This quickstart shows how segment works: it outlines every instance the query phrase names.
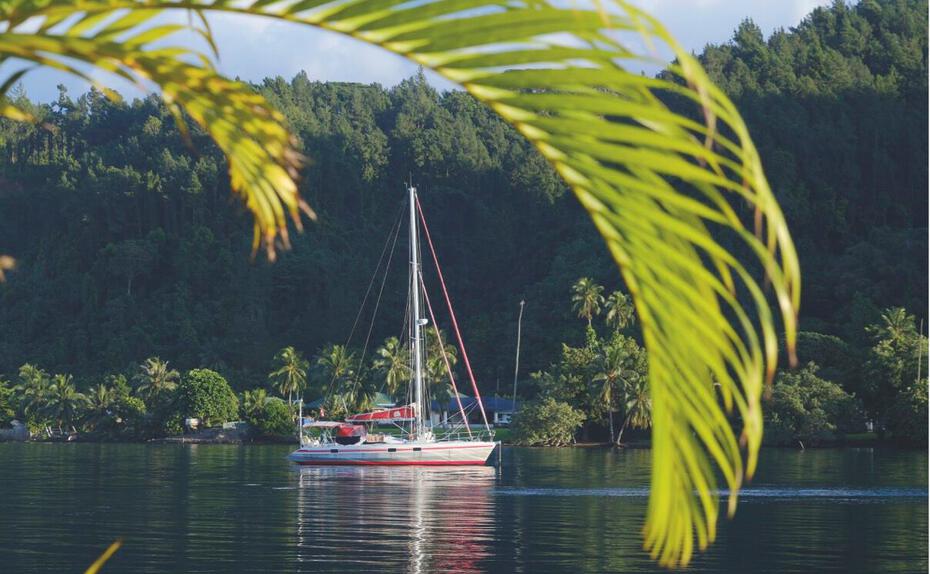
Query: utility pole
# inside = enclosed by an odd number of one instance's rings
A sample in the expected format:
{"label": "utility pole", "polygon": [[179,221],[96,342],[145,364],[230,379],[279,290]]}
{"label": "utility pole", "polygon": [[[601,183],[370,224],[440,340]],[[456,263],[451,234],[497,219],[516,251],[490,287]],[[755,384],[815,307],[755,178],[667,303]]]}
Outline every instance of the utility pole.
{"label": "utility pole", "polygon": [[918,343],[917,378],[916,382],[920,383],[919,382],[921,379],[921,370],[923,343],[922,338],[923,323],[923,319],[921,319],[919,330]]}
{"label": "utility pole", "polygon": [[522,318],[525,304],[525,300],[520,300],[520,310],[518,320],[517,341],[515,363],[515,369],[512,402],[513,400],[513,412],[516,413],[516,402],[517,384],[519,369],[519,361],[521,341],[522,322]]}

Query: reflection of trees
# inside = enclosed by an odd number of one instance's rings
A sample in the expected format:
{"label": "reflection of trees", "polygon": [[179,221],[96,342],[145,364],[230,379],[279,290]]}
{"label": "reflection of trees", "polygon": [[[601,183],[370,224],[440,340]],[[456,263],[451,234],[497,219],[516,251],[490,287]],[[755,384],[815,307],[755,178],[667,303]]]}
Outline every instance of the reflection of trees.
{"label": "reflection of trees", "polygon": [[373,571],[423,573],[428,572],[483,572],[482,560],[491,557],[495,518],[491,489],[495,482],[495,468],[487,467],[454,469],[418,467],[305,467],[300,469],[297,505],[297,561],[307,567],[298,567],[299,571]]}

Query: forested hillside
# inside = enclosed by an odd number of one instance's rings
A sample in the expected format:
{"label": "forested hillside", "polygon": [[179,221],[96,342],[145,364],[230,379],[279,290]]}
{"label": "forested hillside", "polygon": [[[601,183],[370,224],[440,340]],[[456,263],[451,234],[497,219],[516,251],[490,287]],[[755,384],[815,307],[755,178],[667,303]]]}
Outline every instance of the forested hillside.
{"label": "forested hillside", "polygon": [[[510,381],[518,302],[525,297],[523,371],[541,370],[559,357],[561,342],[583,343],[584,323],[571,312],[569,290],[578,277],[589,276],[612,289],[621,287],[618,274],[592,224],[551,169],[514,131],[462,92],[437,93],[418,75],[389,90],[376,85],[318,83],[300,74],[291,80],[269,79],[257,87],[286,114],[309,160],[301,190],[320,217],[274,262],[250,261],[251,221],[230,197],[222,158],[201,133],[187,145],[157,98],[114,104],[95,92],[75,98],[63,92],[57,102],[32,105],[51,129],[0,121],[0,252],[15,256],[20,264],[0,288],[0,372],[11,376],[26,361],[88,381],[158,355],[180,369],[204,366],[219,369],[239,389],[264,380],[274,352],[290,344],[311,358],[327,343],[344,343],[404,198],[404,181],[412,176],[418,187],[480,382],[487,392]],[[702,57],[713,77],[733,98],[746,119],[798,244],[804,278],[801,329],[835,335],[855,345],[868,346],[864,326],[878,321],[880,309],[898,305],[921,317],[927,317],[927,2],[870,1],[817,10],[797,27],[765,39],[755,24],[744,23],[729,43],[707,47]],[[396,257],[371,340],[400,334],[405,293],[404,257]]]}

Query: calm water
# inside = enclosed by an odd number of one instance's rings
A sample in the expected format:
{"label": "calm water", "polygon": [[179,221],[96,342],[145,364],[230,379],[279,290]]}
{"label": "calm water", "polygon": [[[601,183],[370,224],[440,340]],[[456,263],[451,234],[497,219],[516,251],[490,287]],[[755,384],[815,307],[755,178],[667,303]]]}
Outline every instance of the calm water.
{"label": "calm water", "polygon": [[[289,447],[247,446],[0,444],[0,572],[80,572],[116,537],[126,541],[104,572],[186,572],[231,574],[241,572],[658,572],[641,549],[640,534],[646,503],[650,451],[611,452],[587,449],[505,449],[502,476],[491,467],[468,470],[397,468],[294,468],[284,460]],[[735,520],[722,520],[717,543],[689,566],[689,572],[927,572],[928,546],[927,457],[925,453],[864,449],[840,450],[765,450],[757,478],[743,496]]]}

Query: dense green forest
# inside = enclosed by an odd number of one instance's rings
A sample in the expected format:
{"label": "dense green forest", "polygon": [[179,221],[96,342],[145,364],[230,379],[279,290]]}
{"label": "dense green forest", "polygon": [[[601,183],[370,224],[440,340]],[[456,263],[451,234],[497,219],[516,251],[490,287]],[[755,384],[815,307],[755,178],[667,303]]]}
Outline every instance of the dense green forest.
{"label": "dense green forest", "polygon": [[[286,114],[309,160],[301,191],[320,216],[275,263],[250,259],[251,220],[230,196],[223,159],[204,134],[195,132],[187,143],[157,97],[116,104],[94,91],[74,98],[64,91],[54,103],[31,103],[21,91],[18,98],[44,120],[45,127],[0,121],[0,252],[17,257],[18,266],[0,287],[0,373],[13,380],[24,363],[74,375],[78,388],[87,389],[112,374],[134,372],[145,358],[157,355],[181,370],[204,367],[219,371],[238,392],[264,384],[276,351],[289,345],[312,359],[331,343],[345,343],[384,246],[404,206],[404,181],[413,177],[420,194],[481,387],[486,394],[510,389],[519,301],[525,299],[522,360],[526,392],[537,392],[568,344],[592,347],[591,337],[569,302],[575,280],[586,276],[614,291],[622,287],[615,267],[589,219],[549,166],[518,134],[463,92],[436,93],[420,74],[389,89],[376,85],[314,82],[303,73],[292,79],[271,78],[256,87]],[[927,1],[867,0],[851,7],[842,2],[815,11],[795,28],[764,38],[759,28],[747,20],[726,44],[707,47],[700,57],[715,81],[731,95],[747,122],[797,243],[804,276],[800,358],[821,365],[798,373],[784,388],[824,376],[863,400],[872,417],[888,416],[888,392],[876,389],[865,365],[876,365],[884,308],[906,308],[901,344],[908,353],[920,339],[905,322],[927,317]],[[387,282],[371,336],[374,343],[401,334],[406,284],[400,256]],[[363,347],[367,325],[351,344]],[[310,395],[321,392],[311,377]],[[370,299],[362,321],[374,310]]]}

